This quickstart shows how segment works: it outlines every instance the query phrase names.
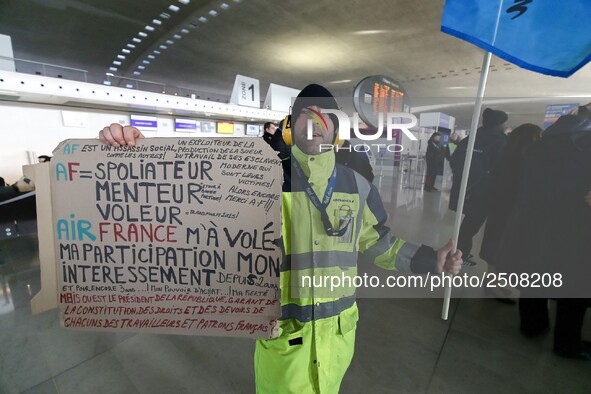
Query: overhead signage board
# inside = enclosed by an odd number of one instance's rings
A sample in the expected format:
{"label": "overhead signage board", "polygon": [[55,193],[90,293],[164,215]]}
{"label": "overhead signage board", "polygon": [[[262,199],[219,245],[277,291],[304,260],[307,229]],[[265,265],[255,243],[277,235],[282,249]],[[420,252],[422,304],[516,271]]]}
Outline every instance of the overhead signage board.
{"label": "overhead signage board", "polygon": [[259,134],[260,126],[258,125],[248,124],[246,130],[246,135],[253,136],[258,136]]}
{"label": "overhead signage board", "polygon": [[387,114],[395,112],[404,112],[408,98],[406,93],[403,87],[391,78],[384,76],[371,76],[362,80],[355,89],[353,99],[354,105],[361,118],[368,126],[378,128],[379,113],[384,115],[384,125],[387,121]]}
{"label": "overhead signage board", "polygon": [[214,133],[216,129],[216,123],[212,121],[201,121],[201,132],[204,133]]}
{"label": "overhead signage board", "polygon": [[234,123],[234,134],[237,136],[243,136],[245,133],[245,124],[241,123]]}
{"label": "overhead signage board", "polygon": [[232,122],[228,122],[218,121],[217,124],[217,133],[220,134],[234,134],[234,123]]}
{"label": "overhead signage board", "polygon": [[131,122],[131,126],[135,127],[140,130],[145,131],[158,131],[158,118],[154,116],[136,115],[132,114],[130,117]]}
{"label": "overhead signage board", "polygon": [[272,242],[281,237],[281,165],[273,150],[261,139],[229,138],[149,138],[138,140],[135,147],[110,147],[93,139],[65,141],[55,150],[51,165],[53,216],[60,319],[64,328],[110,332],[124,331],[148,333],[269,338],[276,335],[277,321],[281,313],[279,301],[279,279],[281,250]]}
{"label": "overhead signage board", "polygon": [[237,74],[236,77],[230,101],[230,103],[250,107],[260,108],[260,93],[259,80]]}
{"label": "overhead signage board", "polygon": [[201,122],[196,120],[190,119],[181,119],[177,118],[176,120],[175,118],[175,131],[177,132],[188,133],[195,133],[199,131],[201,131]]}

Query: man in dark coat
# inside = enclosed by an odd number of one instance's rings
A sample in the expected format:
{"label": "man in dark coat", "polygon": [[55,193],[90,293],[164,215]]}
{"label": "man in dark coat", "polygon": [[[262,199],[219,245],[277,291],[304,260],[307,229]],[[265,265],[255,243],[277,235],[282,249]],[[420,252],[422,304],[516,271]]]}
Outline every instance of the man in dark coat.
{"label": "man in dark coat", "polygon": [[291,166],[290,162],[291,152],[291,147],[284,142],[282,134],[282,129],[278,127],[272,122],[266,122],[264,125],[264,131],[263,138],[277,153],[282,162],[283,171],[288,180],[291,173]]}
{"label": "man in dark coat", "polygon": [[426,192],[439,191],[434,186],[436,175],[442,175],[443,171],[444,161],[446,152],[440,144],[440,139],[441,137],[439,133],[434,133],[429,140],[425,157],[426,163],[426,173],[424,189]]}
{"label": "man in dark coat", "polygon": [[591,347],[581,341],[581,332],[585,312],[591,297],[591,212],[591,208],[586,202],[586,196],[591,188],[591,122],[590,106],[579,108],[579,115],[564,115],[544,132],[542,139],[532,145],[525,157],[515,204],[501,240],[495,260],[502,264],[501,269],[519,274],[528,273],[531,279],[533,273],[552,277],[551,287],[545,287],[547,283],[520,283],[522,289],[520,303],[521,329],[525,336],[534,336],[548,329],[547,298],[557,298],[557,309],[554,344],[554,350],[558,355],[591,361]]}
{"label": "man in dark coat", "polygon": [[[458,248],[463,251],[464,255],[469,257],[472,246],[472,239],[485,222],[487,217],[486,200],[489,185],[487,179],[490,172],[496,165],[501,156],[501,152],[507,140],[505,132],[508,116],[505,112],[486,108],[482,115],[482,127],[478,129],[471,163],[465,202],[463,213],[466,215],[462,223],[458,240]],[[460,187],[469,138],[462,139],[451,158],[450,163],[453,175],[453,182],[450,196],[449,209],[457,211]]]}

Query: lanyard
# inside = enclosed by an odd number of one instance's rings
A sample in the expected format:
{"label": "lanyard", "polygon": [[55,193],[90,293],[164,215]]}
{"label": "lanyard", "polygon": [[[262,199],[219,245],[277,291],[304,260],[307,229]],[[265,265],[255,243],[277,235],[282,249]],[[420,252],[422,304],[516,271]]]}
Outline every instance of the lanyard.
{"label": "lanyard", "polygon": [[336,164],[329,179],[327,187],[322,202],[320,200],[314,191],[297,160],[294,157],[291,161],[297,175],[304,183],[305,187],[305,191],[309,199],[319,212],[327,235],[341,237],[346,233],[349,223],[349,221],[341,228],[335,231],[326,210],[326,209],[330,202],[333,194],[336,182]]}

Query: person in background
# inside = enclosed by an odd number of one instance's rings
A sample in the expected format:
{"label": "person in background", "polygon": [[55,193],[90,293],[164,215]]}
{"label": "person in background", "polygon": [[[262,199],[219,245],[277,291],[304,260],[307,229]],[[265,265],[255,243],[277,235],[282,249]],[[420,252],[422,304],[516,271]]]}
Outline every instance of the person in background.
{"label": "person in background", "polygon": [[[393,236],[385,225],[387,215],[376,187],[353,170],[335,163],[334,150],[320,152],[321,144],[334,144],[339,128],[333,117],[321,114],[321,109],[338,109],[336,101],[330,92],[322,86],[313,84],[302,90],[293,105],[292,120],[292,133],[294,140],[291,180],[282,194],[282,233],[284,257],[280,278],[282,315],[280,319],[280,334],[278,338],[257,341],[255,352],[255,376],[257,393],[338,393],[343,378],[353,358],[358,311],[353,287],[339,287],[333,291],[323,288],[303,287],[300,280],[303,276],[341,275],[356,276],[358,253],[362,253],[380,267],[419,274],[442,273],[457,274],[461,267],[461,251],[451,254],[454,244],[452,240],[436,251],[426,245],[415,245]],[[117,146],[136,143],[134,139],[144,137],[136,128],[114,124],[101,130],[100,137],[103,142]],[[315,114],[312,139],[307,139],[307,123],[311,113]]]}
{"label": "person in background", "polygon": [[[491,171],[490,180],[490,190],[483,197],[487,199],[488,211],[488,218],[486,224],[480,253],[480,257],[488,263],[488,272],[497,273],[497,266],[503,269],[502,262],[495,261],[495,255],[510,214],[512,210],[519,185],[519,177],[525,152],[532,144],[541,137],[542,129],[536,125],[528,123],[520,126],[510,133],[506,144],[502,152],[501,157],[496,167]],[[510,292],[500,287],[485,287],[486,294],[504,303],[515,304],[515,302],[509,298]]]}
{"label": "person in background", "polygon": [[[505,112],[486,108],[482,115],[482,126],[478,130],[473,152],[469,175],[463,212],[465,216],[461,224],[458,242],[458,248],[463,251],[467,259],[471,258],[472,240],[486,220],[487,214],[484,195],[488,192],[488,175],[498,162],[507,139],[506,133],[508,116]],[[456,212],[459,198],[459,194],[464,164],[466,158],[468,142],[470,137],[462,139],[451,158],[450,163],[453,175],[453,181],[450,195],[449,208]]]}
{"label": "person in background", "polygon": [[374,178],[373,169],[370,163],[368,153],[361,151],[359,152],[354,150],[349,140],[345,140],[338,150],[335,146],[336,151],[335,155],[337,163],[350,168],[356,171],[369,181],[371,183]]}
{"label": "person in background", "polygon": [[459,136],[455,131],[453,132],[452,132],[448,141],[448,143],[446,151],[446,158],[448,161],[451,160],[451,157],[455,151],[460,140]]}
{"label": "person in background", "polygon": [[438,133],[434,133],[429,139],[425,158],[426,160],[426,173],[424,189],[426,192],[439,191],[434,186],[435,180],[437,175],[441,175],[443,173],[443,169],[445,154],[444,148],[440,145],[441,135]]}
{"label": "person in background", "polygon": [[273,122],[266,122],[264,125],[264,129],[263,138],[272,148],[274,150],[278,152],[278,156],[282,162],[283,172],[287,179],[289,179],[291,172],[291,163],[290,159],[291,155],[291,147],[285,143],[282,134],[282,128],[277,127]]}
{"label": "person in background", "polygon": [[544,131],[542,138],[531,146],[524,158],[515,203],[497,251],[494,261],[519,275],[560,275],[560,282],[551,286],[522,286],[519,307],[522,334],[527,337],[535,337],[549,330],[547,298],[556,298],[557,304],[554,337],[554,352],[560,356],[591,361],[591,344],[582,340],[582,330],[585,313],[590,304],[591,293],[589,283],[591,276],[591,210],[588,204],[588,194],[591,189],[591,103],[577,109],[571,114],[562,116],[551,126]]}

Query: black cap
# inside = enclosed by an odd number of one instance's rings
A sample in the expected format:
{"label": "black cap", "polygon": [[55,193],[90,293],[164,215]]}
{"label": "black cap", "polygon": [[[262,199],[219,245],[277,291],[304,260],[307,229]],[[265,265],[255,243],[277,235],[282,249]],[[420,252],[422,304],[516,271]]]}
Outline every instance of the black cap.
{"label": "black cap", "polygon": [[310,106],[317,106],[324,109],[339,109],[336,101],[332,94],[327,89],[320,85],[316,84],[310,84],[303,89],[298,95],[293,105],[292,112],[292,120],[295,121],[303,109]]}
{"label": "black cap", "polygon": [[492,127],[492,128],[500,126],[508,120],[508,114],[503,111],[498,110],[494,110],[490,108],[486,108],[483,113],[482,117],[483,119],[482,124],[486,127]]}

